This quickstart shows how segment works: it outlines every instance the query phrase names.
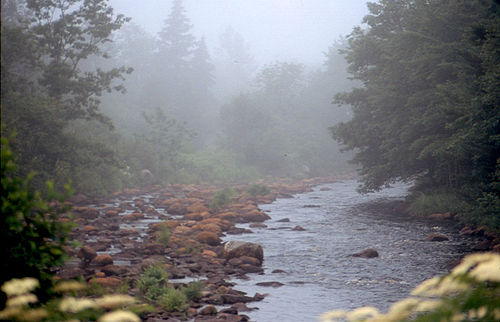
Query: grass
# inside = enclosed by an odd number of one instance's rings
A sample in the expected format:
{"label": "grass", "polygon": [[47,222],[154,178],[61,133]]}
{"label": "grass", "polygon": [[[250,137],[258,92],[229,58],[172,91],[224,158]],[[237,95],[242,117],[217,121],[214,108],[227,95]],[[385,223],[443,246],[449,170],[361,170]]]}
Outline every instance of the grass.
{"label": "grass", "polygon": [[270,188],[265,185],[257,184],[251,184],[246,190],[250,195],[255,196],[262,196],[269,195],[271,192]]}
{"label": "grass", "polygon": [[463,211],[466,206],[466,204],[458,198],[455,194],[449,193],[433,193],[435,194],[418,192],[416,194],[410,197],[410,209],[413,214],[420,216],[424,216],[436,213],[444,213],[449,212],[455,214]]}
{"label": "grass", "polygon": [[212,199],[209,204],[209,208],[213,210],[217,210],[225,206],[231,202],[233,197],[238,195],[237,194],[237,193],[234,189],[230,188],[224,188],[224,189],[217,191]]}
{"label": "grass", "polygon": [[156,242],[165,246],[168,246],[170,239],[171,234],[166,224],[163,224],[157,232],[156,235]]}

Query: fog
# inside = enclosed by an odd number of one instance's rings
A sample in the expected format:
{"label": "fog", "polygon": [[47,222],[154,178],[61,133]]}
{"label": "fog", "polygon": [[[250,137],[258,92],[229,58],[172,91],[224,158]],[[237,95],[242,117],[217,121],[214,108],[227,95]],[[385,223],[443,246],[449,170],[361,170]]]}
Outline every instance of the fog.
{"label": "fog", "polygon": [[[204,36],[211,51],[215,52],[220,34],[229,26],[241,34],[251,49],[255,59],[260,64],[267,63],[277,60],[290,60],[315,64],[322,63],[324,59],[324,53],[332,43],[342,36],[348,35],[351,31],[353,26],[359,25],[363,17],[367,12],[366,0],[201,0],[184,0],[183,4],[187,14],[193,26],[193,33],[198,37]],[[161,30],[163,23],[171,9],[172,0],[144,0],[139,2],[134,0],[112,0],[111,3],[116,13],[122,13],[131,18],[133,22],[143,27],[146,31],[155,34]]]}

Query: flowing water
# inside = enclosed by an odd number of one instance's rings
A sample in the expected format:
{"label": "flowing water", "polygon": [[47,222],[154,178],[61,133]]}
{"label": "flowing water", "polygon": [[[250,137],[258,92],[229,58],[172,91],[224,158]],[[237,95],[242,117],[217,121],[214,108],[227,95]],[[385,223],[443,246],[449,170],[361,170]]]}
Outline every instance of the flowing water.
{"label": "flowing water", "polygon": [[[373,194],[361,195],[356,192],[357,183],[351,180],[316,187],[313,192],[300,194],[288,199],[279,199],[260,208],[272,217],[266,222],[267,228],[251,228],[256,233],[236,236],[227,236],[224,240],[240,240],[258,243],[264,247],[264,263],[265,275],[251,274],[248,280],[235,279],[236,288],[252,295],[257,292],[270,294],[262,301],[251,303],[257,310],[247,313],[253,321],[314,321],[323,313],[335,309],[351,309],[361,306],[369,305],[385,310],[394,302],[407,296],[414,287],[424,280],[446,272],[446,264],[465,253],[471,242],[458,234],[455,229],[437,226],[434,222],[409,217],[392,207],[398,200],[402,200],[407,193],[408,186],[400,185]],[[375,248],[379,254],[379,258],[367,259],[348,256],[368,248]],[[451,240],[443,242],[425,242],[425,236],[438,231],[448,236]],[[278,288],[258,286],[257,283],[275,281],[285,284]],[[297,231],[290,229],[298,225],[306,231]],[[283,270],[285,273],[271,273],[275,270]]]}

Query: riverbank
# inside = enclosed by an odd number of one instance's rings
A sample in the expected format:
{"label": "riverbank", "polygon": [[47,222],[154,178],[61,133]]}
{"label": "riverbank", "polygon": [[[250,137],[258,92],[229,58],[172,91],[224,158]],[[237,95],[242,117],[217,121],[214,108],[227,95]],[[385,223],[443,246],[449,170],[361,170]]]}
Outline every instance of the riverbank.
{"label": "riverbank", "polygon": [[[168,273],[170,286],[177,288],[186,287],[191,281],[204,280],[205,287],[200,297],[189,303],[189,307],[181,312],[168,312],[164,309],[143,316],[145,321],[194,319],[198,321],[208,320],[245,321],[252,315],[252,302],[266,301],[264,292],[239,292],[241,284],[235,287],[234,281],[246,281],[249,273],[263,273],[262,260],[256,251],[230,256],[222,243],[222,238],[236,240],[258,235],[264,230],[277,235],[273,228],[265,229],[269,214],[261,209],[275,200],[314,190],[317,185],[341,180],[346,178],[317,178],[299,182],[287,181],[262,182],[261,186],[269,187],[271,193],[264,195],[250,194],[247,186],[242,185],[231,187],[236,193],[229,204],[217,209],[210,208],[215,196],[223,187],[210,186],[178,185],[140,190],[129,190],[116,195],[110,200],[98,200],[89,205],[75,205],[74,212],[78,225],[73,232],[72,239],[80,241],[84,246],[72,250],[75,259],[59,273],[61,278],[83,277],[93,285],[99,285],[112,291],[118,290],[139,298],[143,295],[136,286],[136,282],[147,267],[160,263]],[[303,232],[306,228],[285,223],[281,233],[288,231]],[[305,204],[304,209],[315,210],[316,204]],[[400,212],[404,210],[400,204],[394,212]],[[278,283],[264,287],[280,287]],[[169,238],[161,240],[166,231]],[[264,260],[266,260],[266,247],[264,247]],[[325,194],[330,193],[325,186]]]}

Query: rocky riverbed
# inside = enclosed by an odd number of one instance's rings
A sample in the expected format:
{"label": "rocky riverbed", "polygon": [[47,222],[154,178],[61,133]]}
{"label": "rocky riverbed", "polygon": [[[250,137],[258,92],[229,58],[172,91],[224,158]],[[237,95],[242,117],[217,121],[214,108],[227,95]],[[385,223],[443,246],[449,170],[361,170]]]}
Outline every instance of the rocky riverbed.
{"label": "rocky riverbed", "polygon": [[[271,203],[278,198],[290,198],[298,193],[311,192],[315,186],[346,178],[316,178],[298,182],[286,181],[263,182],[271,191],[265,195],[251,194],[245,185],[230,187],[237,192],[229,204],[219,208],[209,207],[215,195],[224,187],[205,185],[174,185],[126,190],[106,200],[91,200],[74,197],[73,217],[77,224],[72,233],[72,239],[82,245],[67,250],[74,257],[58,274],[60,278],[83,278],[89,282],[106,288],[111,291],[121,288],[126,290],[130,295],[141,297],[135,282],[147,266],[160,263],[168,273],[171,286],[181,287],[192,281],[202,280],[205,285],[202,297],[189,303],[189,308],[181,312],[170,312],[160,309],[145,316],[145,321],[182,320],[207,321],[248,321],[261,301],[274,306],[266,297],[267,293],[273,294],[274,289],[286,290],[281,282],[271,277],[249,283],[259,287],[257,292],[254,287],[245,288],[249,294],[240,291],[245,281],[265,273],[275,276],[281,272],[265,271],[266,247],[262,248],[258,238],[247,238],[265,231],[278,234],[281,228],[300,234],[314,234],[310,226],[294,225],[287,217],[268,219],[278,214],[262,210],[263,206]],[[479,239],[471,244],[475,250],[491,250],[498,242],[481,228],[466,228],[462,229],[462,234]],[[311,211],[320,210],[324,212],[324,205],[310,203],[318,199],[304,200],[303,212],[312,226]],[[360,252],[352,252],[350,257],[378,258],[377,249],[356,249]],[[427,242],[446,242],[446,234],[435,232],[427,236]],[[432,219],[437,222],[453,220],[452,216],[435,214]],[[398,212],[405,212],[405,203],[397,202]],[[382,259],[388,257],[388,253],[377,247],[383,251]],[[274,257],[282,255],[271,253],[271,264]],[[329,188],[325,186],[322,190],[327,194]],[[168,238],[162,237],[168,231]],[[308,198],[318,198],[314,194]],[[372,209],[378,204],[370,204]],[[387,203],[380,206],[387,208]]]}
{"label": "rocky riverbed", "polygon": [[[168,273],[170,283],[176,287],[195,280],[204,281],[205,287],[201,298],[191,303],[189,308],[182,312],[168,312],[160,310],[145,317],[147,321],[165,320],[228,321],[245,321],[250,319],[244,313],[252,310],[250,303],[264,299],[265,294],[246,294],[235,289],[231,279],[247,279],[247,273],[263,273],[262,265],[265,251],[259,244],[234,241],[222,244],[222,237],[229,235],[252,234],[251,228],[237,228],[237,224],[249,224],[260,228],[270,217],[260,209],[259,205],[270,203],[278,198],[286,198],[298,193],[309,191],[318,184],[335,181],[340,178],[318,178],[294,182],[284,180],[264,183],[271,190],[267,195],[250,194],[246,185],[230,187],[237,193],[227,205],[216,209],[208,207],[214,196],[222,187],[207,185],[171,185],[164,187],[149,187],[145,189],[129,189],[106,200],[89,200],[77,195],[73,200],[72,216],[77,225],[72,231],[71,240],[80,242],[80,246],[67,249],[73,259],[57,273],[61,279],[81,278],[110,290],[125,286],[129,294],[135,296],[140,294],[134,283],[148,266],[161,263]],[[159,236],[166,231],[169,236],[163,242]]]}

